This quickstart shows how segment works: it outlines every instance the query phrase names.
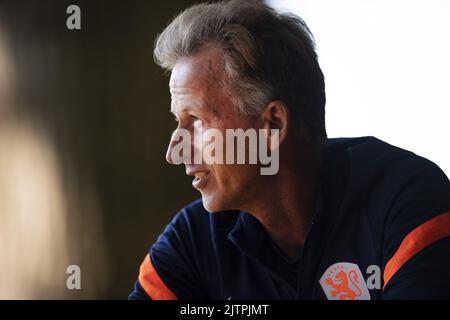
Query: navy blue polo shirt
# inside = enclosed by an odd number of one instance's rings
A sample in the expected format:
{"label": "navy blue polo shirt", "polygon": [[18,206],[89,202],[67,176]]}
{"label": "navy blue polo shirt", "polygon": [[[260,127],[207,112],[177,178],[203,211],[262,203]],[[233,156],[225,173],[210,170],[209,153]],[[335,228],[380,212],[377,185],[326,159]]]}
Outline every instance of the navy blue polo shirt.
{"label": "navy blue polo shirt", "polygon": [[129,298],[135,299],[337,299],[335,300],[450,298],[450,182],[444,173],[432,162],[407,151],[388,144],[373,137],[329,139],[326,148],[317,207],[299,259],[289,259],[276,246],[255,217],[243,211],[229,211],[210,213],[205,210],[200,199],[188,205],[177,214],[151,247],[140,268],[138,280]]}

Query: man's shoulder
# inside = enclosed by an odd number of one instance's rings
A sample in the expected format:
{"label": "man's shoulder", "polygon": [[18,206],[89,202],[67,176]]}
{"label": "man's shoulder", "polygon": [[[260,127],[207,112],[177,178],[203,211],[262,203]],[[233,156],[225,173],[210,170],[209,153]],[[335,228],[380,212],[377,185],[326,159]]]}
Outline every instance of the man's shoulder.
{"label": "man's shoulder", "polygon": [[371,136],[363,136],[365,137],[343,138],[332,138],[328,139],[327,147],[332,151],[346,152],[352,162],[357,162],[364,161],[366,165],[379,163],[380,159],[391,157],[401,158],[406,157],[418,157],[412,152],[390,144],[375,137]]}
{"label": "man's shoulder", "polygon": [[[378,188],[382,188],[392,190],[397,187],[401,188],[407,183],[426,183],[439,184],[444,188],[450,188],[446,175],[436,164],[431,161],[412,152],[390,144],[374,137],[359,137],[357,138],[341,138],[329,139],[328,146],[330,150],[337,152],[343,152],[346,156],[348,160],[349,187],[363,193]],[[423,179],[415,179],[420,175]]]}
{"label": "man's shoulder", "polygon": [[410,151],[389,144],[373,137],[335,139],[330,144],[331,148],[343,151],[348,160],[347,182],[344,208],[353,214],[362,213],[368,220],[373,229],[375,234],[384,234],[385,227],[390,229],[401,238],[415,227],[440,214],[450,210],[450,181],[443,171],[433,162]]}

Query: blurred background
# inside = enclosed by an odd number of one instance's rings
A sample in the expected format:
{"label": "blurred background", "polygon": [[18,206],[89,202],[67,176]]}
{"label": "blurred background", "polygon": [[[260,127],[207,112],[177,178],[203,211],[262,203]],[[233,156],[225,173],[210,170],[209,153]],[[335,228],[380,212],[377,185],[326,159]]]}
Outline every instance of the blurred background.
{"label": "blurred background", "polygon": [[316,40],[320,64],[325,76],[327,100],[326,111],[327,133],[331,137],[371,135],[430,159],[441,167],[448,176],[450,172],[450,39],[450,2],[445,0],[267,0],[268,3],[279,10],[292,12],[302,17],[308,25]]}
{"label": "blurred background", "polygon": [[[0,298],[73,298],[126,298],[136,280],[139,266],[149,247],[177,211],[184,205],[198,197],[182,167],[171,166],[165,162],[165,150],[175,121],[168,111],[170,106],[168,79],[153,62],[152,51],[155,37],[176,13],[190,5],[194,1],[112,1],[9,0],[0,2]],[[81,8],[81,30],[68,30],[66,26],[66,8],[75,3]],[[81,290],[66,290],[67,265],[78,265],[81,269]]]}
{"label": "blurred background", "polygon": [[[152,61],[153,40],[174,15],[195,2],[184,0],[158,1],[135,0],[131,1],[0,0],[0,299],[89,299],[93,298],[124,299],[132,289],[141,262],[150,246],[172,217],[182,206],[199,197],[182,167],[171,166],[165,162],[164,156],[169,136],[175,125],[169,112],[168,78]],[[327,87],[327,127],[330,137],[373,135],[429,158],[438,164],[448,175],[450,171],[449,82],[449,5],[443,1],[300,1],[271,0],[270,5],[291,10],[305,19],[315,36]],[[67,6],[75,4],[81,8],[81,30],[67,30]],[[68,290],[66,267],[77,264],[81,269],[81,290]]]}

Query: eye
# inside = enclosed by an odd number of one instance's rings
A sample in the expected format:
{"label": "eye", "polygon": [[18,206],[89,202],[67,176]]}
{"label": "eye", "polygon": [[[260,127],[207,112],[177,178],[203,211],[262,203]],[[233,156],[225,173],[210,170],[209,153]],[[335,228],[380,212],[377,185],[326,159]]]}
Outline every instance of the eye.
{"label": "eye", "polygon": [[200,120],[199,118],[193,115],[190,115],[191,120],[193,121]]}

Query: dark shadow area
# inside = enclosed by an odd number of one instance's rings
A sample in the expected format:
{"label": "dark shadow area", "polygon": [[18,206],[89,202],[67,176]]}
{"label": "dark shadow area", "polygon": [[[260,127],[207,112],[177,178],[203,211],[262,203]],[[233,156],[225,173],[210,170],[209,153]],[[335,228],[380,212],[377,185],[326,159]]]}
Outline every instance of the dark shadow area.
{"label": "dark shadow area", "polygon": [[[190,185],[191,179],[185,176],[183,167],[174,167],[166,163],[164,157],[169,136],[176,124],[169,112],[170,100],[168,89],[168,77],[154,64],[152,54],[154,39],[175,14],[193,3],[193,1],[86,1],[23,0],[0,2],[0,29],[10,47],[11,56],[15,66],[15,87],[7,114],[41,129],[51,142],[60,165],[64,192],[69,195],[65,204],[67,211],[67,228],[69,249],[78,254],[69,254],[69,263],[80,265],[83,277],[83,290],[55,294],[69,298],[126,298],[138,274],[138,268],[149,247],[177,211],[184,205],[200,196]],[[80,6],[82,14],[82,30],[68,30],[66,26],[66,9],[71,3]],[[82,203],[94,203],[92,211],[83,210]],[[98,255],[103,256],[102,264],[93,262]],[[94,281],[99,277],[104,277],[103,281]]]}

